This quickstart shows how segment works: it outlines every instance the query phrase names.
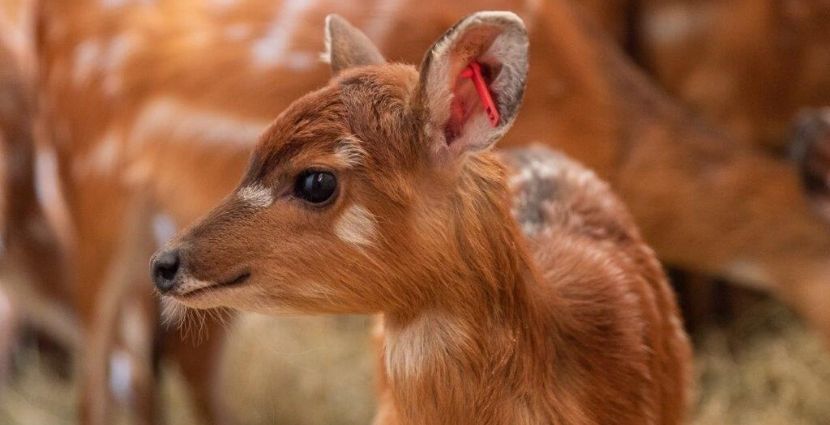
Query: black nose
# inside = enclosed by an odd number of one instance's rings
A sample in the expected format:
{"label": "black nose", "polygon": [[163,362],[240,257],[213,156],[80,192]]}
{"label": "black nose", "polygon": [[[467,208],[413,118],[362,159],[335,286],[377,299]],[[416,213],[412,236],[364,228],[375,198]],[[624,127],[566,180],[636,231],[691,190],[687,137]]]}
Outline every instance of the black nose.
{"label": "black nose", "polygon": [[160,292],[164,293],[172,289],[175,283],[175,279],[180,266],[180,260],[178,250],[168,250],[156,256],[151,263],[151,274],[156,287]]}

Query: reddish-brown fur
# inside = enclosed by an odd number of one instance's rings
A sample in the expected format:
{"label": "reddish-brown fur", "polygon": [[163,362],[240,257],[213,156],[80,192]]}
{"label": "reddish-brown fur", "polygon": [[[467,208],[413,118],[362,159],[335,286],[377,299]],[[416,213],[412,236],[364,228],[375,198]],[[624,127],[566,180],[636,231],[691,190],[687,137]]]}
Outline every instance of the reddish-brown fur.
{"label": "reddish-brown fur", "polygon": [[773,1],[763,0],[641,0],[638,6],[638,12],[632,21],[639,36],[636,54],[655,77],[667,90],[713,122],[723,127],[740,142],[768,147],[781,152],[786,148],[786,131],[790,122],[801,107],[825,105],[830,97],[830,57],[826,54],[830,40],[830,4],[824,1],[804,0]]}
{"label": "reddish-brown fur", "polygon": [[[10,301],[23,320],[49,338],[67,347],[73,347],[79,342],[76,325],[64,304],[70,293],[64,278],[65,271],[59,235],[37,197],[35,189],[35,158],[37,126],[37,98],[35,66],[31,44],[32,9],[29,0],[4,2],[0,7],[0,150],[2,154],[0,165],[0,179],[2,186],[0,197],[0,232],[2,236],[3,254],[0,260],[1,291],[6,291]],[[0,327],[11,326],[14,321],[1,322]]]}
{"label": "reddish-brown fur", "polygon": [[[125,211],[139,193],[148,193],[155,210],[168,214],[179,227],[192,222],[231,190],[243,171],[254,137],[248,128],[266,123],[292,100],[325,82],[327,71],[322,65],[295,68],[292,61],[260,66],[251,60],[251,46],[265,37],[286,1],[252,0],[225,9],[198,0],[161,1],[151,7],[139,1],[108,9],[94,1],[51,1],[43,6],[38,48],[40,109],[48,144],[56,149],[61,180],[76,239],[69,247],[72,270],[69,278],[76,307],[90,330],[112,263],[125,227]],[[370,30],[376,16],[388,17],[387,29],[379,43],[389,58],[416,61],[426,45],[457,18],[479,9],[514,9],[531,24],[533,68],[523,114],[504,143],[516,145],[536,141],[558,147],[595,170],[615,188],[660,256],[672,264],[762,285],[779,293],[822,329],[830,329],[830,318],[823,306],[830,244],[830,233],[801,194],[796,173],[789,165],[742,146],[690,118],[642,77],[597,30],[583,23],[562,1],[481,1],[465,2],[381,2],[358,5],[339,2],[314,4],[294,18],[298,24],[283,54],[310,53],[312,58],[323,48],[318,32],[324,15],[335,10]],[[129,49],[120,62],[111,60],[114,42],[126,33]],[[190,111],[207,114],[212,120],[188,121]],[[100,166],[101,153],[115,152],[113,161]],[[193,380],[208,379],[194,371]],[[144,258],[134,258],[134,264],[144,265]],[[206,389],[198,399],[210,399]],[[118,68],[98,65],[117,62]],[[235,124],[229,128],[218,117]]]}
{"label": "reddish-brown fur", "polygon": [[[490,152],[473,152],[493,136],[468,127],[480,110],[470,112],[445,139],[432,129],[442,83],[455,86],[456,99],[465,94],[454,78],[468,59],[481,61],[493,40],[512,38],[510,31],[491,29],[518,24],[506,18],[477,15],[465,20],[437,43],[422,65],[420,79],[410,66],[370,65],[344,70],[324,88],[301,98],[280,115],[261,138],[242,184],[223,204],[168,245],[161,259],[174,254],[181,261],[172,284],[156,275],[157,285],[181,303],[200,308],[223,306],[262,312],[384,313],[385,366],[391,406],[382,407],[383,423],[422,424],[678,424],[683,416],[691,355],[670,289],[651,250],[645,246],[629,216],[605,185],[584,169],[541,150],[513,156],[515,174],[539,172],[535,179],[518,182],[517,193],[533,192],[542,179],[554,191],[536,202],[542,222],[526,241],[513,218],[505,169]],[[332,170],[341,182],[334,202],[324,207],[310,206],[292,194],[292,185],[304,169]],[[374,221],[344,224],[370,228],[369,243],[355,243],[340,232],[348,215],[359,205]],[[359,35],[340,45],[331,29],[334,70],[341,55],[365,58]],[[349,140],[362,153],[357,164],[344,164],[335,159],[342,140]],[[505,92],[495,91],[506,126],[518,107]],[[511,73],[506,62],[490,62],[500,77]],[[246,194],[255,187],[269,203]],[[449,60],[450,80],[438,75]],[[509,51],[521,52],[519,40]],[[535,169],[522,161],[539,162]]]}

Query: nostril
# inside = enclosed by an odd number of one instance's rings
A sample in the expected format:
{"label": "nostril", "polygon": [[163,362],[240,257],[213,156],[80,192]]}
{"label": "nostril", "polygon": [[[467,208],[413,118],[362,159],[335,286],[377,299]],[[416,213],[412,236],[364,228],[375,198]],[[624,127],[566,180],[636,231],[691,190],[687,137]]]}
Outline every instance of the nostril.
{"label": "nostril", "polygon": [[175,278],[180,266],[180,258],[177,250],[172,250],[161,253],[153,260],[152,267],[152,277],[157,288],[162,291],[166,291],[172,288]]}
{"label": "nostril", "polygon": [[163,279],[168,280],[172,280],[175,276],[178,270],[179,264],[179,260],[177,256],[167,257],[164,261],[159,264],[158,270],[159,274]]}

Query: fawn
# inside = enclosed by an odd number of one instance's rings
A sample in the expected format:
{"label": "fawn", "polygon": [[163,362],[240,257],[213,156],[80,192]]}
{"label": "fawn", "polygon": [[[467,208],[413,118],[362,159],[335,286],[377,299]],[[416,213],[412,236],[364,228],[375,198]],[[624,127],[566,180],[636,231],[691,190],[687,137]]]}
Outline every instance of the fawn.
{"label": "fawn", "polygon": [[[824,308],[830,246],[830,231],[801,194],[794,168],[785,161],[741,145],[693,117],[651,83],[600,31],[580,18],[569,1],[478,0],[465,2],[380,0],[353,2],[254,0],[239,2],[195,0],[127,1],[70,0],[37,3],[37,95],[46,144],[54,153],[60,190],[65,198],[73,237],[67,248],[68,274],[46,270],[36,244],[18,243],[40,275],[64,277],[69,293],[63,300],[76,310],[81,326],[81,345],[91,354],[82,356],[81,424],[109,424],[105,399],[106,369],[107,347],[90,342],[120,325],[103,294],[126,283],[113,282],[112,276],[143,277],[130,283],[147,292],[128,298],[148,306],[139,316],[147,343],[157,336],[158,320],[144,274],[128,274],[122,265],[143,267],[150,252],[127,259],[130,242],[123,237],[136,226],[126,220],[136,197],[148,195],[154,205],[153,228],[185,226],[206,212],[237,184],[256,137],[292,100],[324,83],[329,73],[316,59],[323,43],[312,31],[328,12],[340,12],[367,31],[389,57],[414,62],[447,25],[478,9],[514,9],[528,24],[534,70],[529,77],[522,115],[500,143],[512,147],[535,141],[556,147],[590,167],[623,198],[647,240],[667,263],[752,284],[778,294],[830,336],[830,310]],[[209,344],[193,347],[169,334],[161,355],[177,360],[195,393],[194,399],[205,423],[219,423],[223,408],[216,371],[224,329],[211,320]],[[599,29],[620,28],[619,19],[639,10],[619,1],[617,18],[607,1],[573,2],[591,6],[605,24]],[[8,227],[28,238],[39,236],[15,213]],[[155,391],[148,385],[134,391],[138,398],[150,399]],[[148,364],[133,369],[151,371]],[[140,413],[153,423],[152,413]]]}
{"label": "fawn", "polygon": [[[691,354],[670,289],[652,251],[643,243],[629,216],[608,189],[588,172],[530,153],[514,157],[515,166],[528,172],[528,206],[516,216],[535,216],[526,241],[512,215],[504,167],[487,149],[504,135],[518,113],[526,81],[528,38],[522,21],[510,12],[478,12],[458,22],[431,47],[417,73],[413,67],[387,63],[367,37],[335,14],[326,19],[326,43],[334,77],[326,87],[302,97],[281,113],[262,136],[240,187],[208,216],[177,237],[153,257],[151,273],[158,291],[191,308],[227,307],[266,313],[384,313],[384,359],[389,405],[381,407],[378,423],[519,423],[676,424],[682,419]],[[550,176],[565,166],[571,184],[551,185]],[[534,178],[548,184],[547,189],[534,192]]]}

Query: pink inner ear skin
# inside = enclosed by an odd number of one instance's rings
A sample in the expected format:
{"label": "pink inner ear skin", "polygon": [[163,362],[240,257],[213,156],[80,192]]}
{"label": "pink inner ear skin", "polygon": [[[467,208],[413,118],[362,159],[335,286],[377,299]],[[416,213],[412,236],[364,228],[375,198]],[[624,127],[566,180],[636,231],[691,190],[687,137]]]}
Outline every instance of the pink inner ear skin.
{"label": "pink inner ear skin", "polygon": [[497,128],[500,118],[499,113],[481,69],[480,65],[476,62],[472,62],[469,66],[465,67],[457,77],[453,89],[453,96],[450,107],[450,116],[445,129],[445,137],[448,145],[454,140],[462,135],[464,126],[474,114],[482,112],[486,113],[492,126]]}
{"label": "pink inner ear skin", "polygon": [[462,71],[461,76],[466,78],[470,78],[474,85],[480,100],[491,123],[494,128],[497,127],[500,119],[500,115],[491,94],[491,92],[482,74],[481,65],[477,62],[473,61]]}

